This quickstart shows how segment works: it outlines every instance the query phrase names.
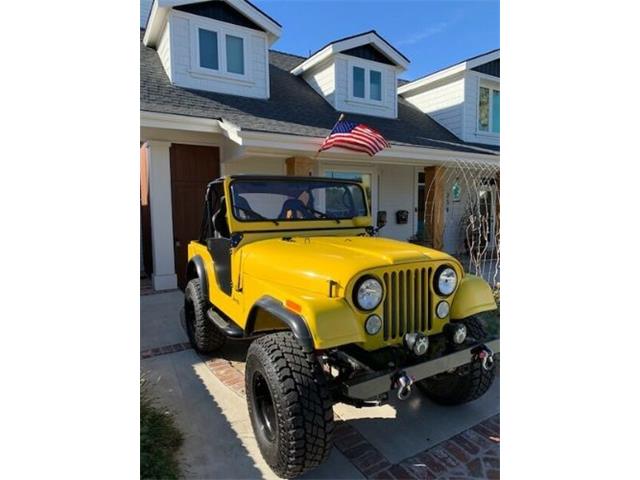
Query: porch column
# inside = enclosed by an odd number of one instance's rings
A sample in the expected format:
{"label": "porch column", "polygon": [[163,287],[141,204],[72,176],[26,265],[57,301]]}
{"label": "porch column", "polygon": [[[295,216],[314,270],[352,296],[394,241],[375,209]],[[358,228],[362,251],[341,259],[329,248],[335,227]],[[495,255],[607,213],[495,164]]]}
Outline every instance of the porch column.
{"label": "porch column", "polygon": [[445,210],[444,206],[445,196],[445,184],[444,167],[438,166],[431,166],[424,169],[425,177],[426,200],[425,209],[425,236],[427,243],[431,245],[434,249],[442,250],[444,246],[444,216]]}
{"label": "porch column", "polygon": [[287,176],[318,176],[318,161],[311,158],[302,156],[293,156],[295,157],[290,157],[285,160],[286,170]]}
{"label": "porch column", "polygon": [[171,190],[170,159],[170,142],[158,141],[148,141],[146,145],[148,152],[149,199],[153,264],[152,282],[154,290],[165,290],[177,288],[177,277],[175,272]]}

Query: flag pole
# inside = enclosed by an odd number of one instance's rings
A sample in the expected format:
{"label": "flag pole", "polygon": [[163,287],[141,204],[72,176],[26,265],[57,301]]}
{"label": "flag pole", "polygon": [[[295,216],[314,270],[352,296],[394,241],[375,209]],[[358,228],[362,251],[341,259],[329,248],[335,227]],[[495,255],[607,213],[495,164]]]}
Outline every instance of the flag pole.
{"label": "flag pole", "polygon": [[[324,140],[326,140],[331,134],[339,122],[343,120],[344,116],[344,113],[341,113],[338,119],[335,123],[330,132],[325,138],[322,143],[324,143]],[[321,146],[316,152],[313,158],[314,161],[318,159],[317,158],[321,152]]]}

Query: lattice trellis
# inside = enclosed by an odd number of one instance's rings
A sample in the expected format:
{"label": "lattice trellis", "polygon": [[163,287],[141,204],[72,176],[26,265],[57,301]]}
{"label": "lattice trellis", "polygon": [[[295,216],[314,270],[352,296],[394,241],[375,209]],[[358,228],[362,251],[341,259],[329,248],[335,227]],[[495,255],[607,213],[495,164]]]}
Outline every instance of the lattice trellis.
{"label": "lattice trellis", "polygon": [[499,165],[487,162],[457,160],[452,166],[438,168],[436,173],[425,186],[425,235],[424,242],[437,248],[442,248],[458,258],[469,273],[482,276],[495,288],[499,288],[500,254],[500,171]]}

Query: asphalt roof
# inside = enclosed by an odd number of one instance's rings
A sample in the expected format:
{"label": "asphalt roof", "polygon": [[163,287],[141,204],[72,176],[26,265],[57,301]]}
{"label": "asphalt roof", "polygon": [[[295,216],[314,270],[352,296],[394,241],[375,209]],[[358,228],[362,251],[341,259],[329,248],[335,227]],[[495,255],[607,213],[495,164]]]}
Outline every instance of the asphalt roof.
{"label": "asphalt roof", "polygon": [[[227,120],[247,131],[256,131],[325,138],[329,133],[340,114],[302,79],[289,73],[295,66],[304,61],[305,57],[269,50],[270,74],[270,99],[258,99],[183,88],[171,84],[154,49],[144,46],[141,41],[140,60],[140,111],[174,114],[196,117]],[[499,147],[481,146],[463,142],[445,128],[398,96],[398,119],[388,119],[365,115],[345,114],[350,121],[364,123],[376,129],[393,145],[408,145],[465,152],[490,153],[499,151]],[[144,34],[141,29],[141,40]]]}

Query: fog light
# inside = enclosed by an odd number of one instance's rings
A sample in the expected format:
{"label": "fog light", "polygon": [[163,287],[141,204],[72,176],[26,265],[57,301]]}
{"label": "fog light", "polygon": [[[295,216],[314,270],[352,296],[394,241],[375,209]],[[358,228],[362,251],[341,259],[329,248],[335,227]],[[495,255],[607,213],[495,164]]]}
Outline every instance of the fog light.
{"label": "fog light", "polygon": [[457,324],[452,336],[452,338],[453,342],[457,344],[461,344],[465,341],[467,334],[467,329],[465,325],[463,324]]}
{"label": "fog light", "polygon": [[365,328],[366,332],[370,335],[374,335],[378,333],[382,327],[382,320],[380,316],[373,314],[368,317],[365,323]]}
{"label": "fog light", "polygon": [[436,310],[436,314],[440,319],[447,317],[449,313],[449,309],[450,309],[449,305],[446,301],[442,301],[438,303]]}
{"label": "fog light", "polygon": [[419,356],[423,355],[427,352],[429,345],[429,341],[427,336],[419,332],[414,333],[409,333],[405,335],[404,340],[405,345],[414,355]]}

